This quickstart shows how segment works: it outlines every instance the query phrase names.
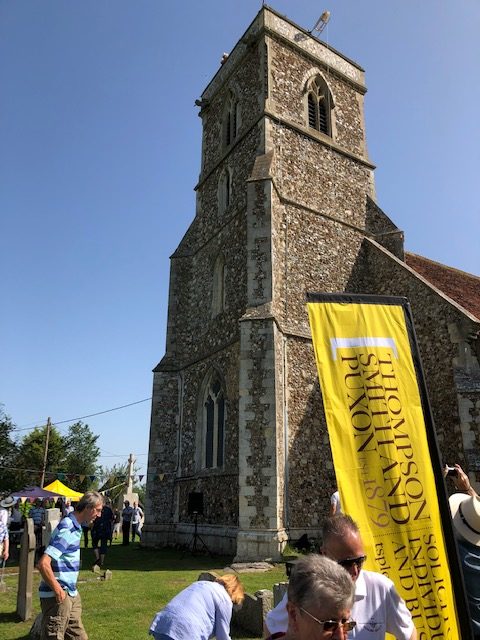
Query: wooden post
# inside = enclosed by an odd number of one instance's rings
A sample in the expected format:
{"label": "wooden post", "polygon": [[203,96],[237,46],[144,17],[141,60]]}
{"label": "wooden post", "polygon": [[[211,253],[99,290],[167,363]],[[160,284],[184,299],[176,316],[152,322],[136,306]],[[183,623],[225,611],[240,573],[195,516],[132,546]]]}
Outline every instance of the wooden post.
{"label": "wooden post", "polygon": [[33,578],[34,562],[36,542],[33,521],[31,518],[26,518],[21,543],[19,567],[19,576],[17,596],[17,613],[21,620],[28,620],[32,614],[32,598]]}

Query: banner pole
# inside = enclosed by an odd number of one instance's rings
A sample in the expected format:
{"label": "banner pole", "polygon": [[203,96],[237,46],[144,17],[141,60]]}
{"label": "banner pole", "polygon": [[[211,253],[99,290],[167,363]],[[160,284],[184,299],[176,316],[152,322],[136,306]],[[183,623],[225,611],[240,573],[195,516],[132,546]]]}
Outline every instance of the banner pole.
{"label": "banner pole", "polygon": [[422,404],[427,438],[435,481],[443,531],[445,540],[450,572],[454,589],[458,620],[461,630],[461,639],[473,640],[473,632],[470,613],[468,608],[466,591],[460,559],[456,542],[446,488],[439,446],[434,423],[432,410],[425,379],[423,365],[413,320],[413,314],[409,303],[406,299],[403,304],[409,338],[411,343],[411,348]]}

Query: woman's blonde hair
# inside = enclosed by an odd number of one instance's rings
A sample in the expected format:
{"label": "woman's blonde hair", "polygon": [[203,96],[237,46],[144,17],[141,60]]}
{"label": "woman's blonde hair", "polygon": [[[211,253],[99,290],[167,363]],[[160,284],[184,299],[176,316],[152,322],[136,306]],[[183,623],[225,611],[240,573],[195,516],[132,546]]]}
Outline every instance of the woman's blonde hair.
{"label": "woman's blonde hair", "polygon": [[231,574],[227,574],[222,576],[216,577],[215,581],[223,585],[230,597],[233,603],[233,604],[241,605],[245,597],[245,593],[244,588],[237,576]]}

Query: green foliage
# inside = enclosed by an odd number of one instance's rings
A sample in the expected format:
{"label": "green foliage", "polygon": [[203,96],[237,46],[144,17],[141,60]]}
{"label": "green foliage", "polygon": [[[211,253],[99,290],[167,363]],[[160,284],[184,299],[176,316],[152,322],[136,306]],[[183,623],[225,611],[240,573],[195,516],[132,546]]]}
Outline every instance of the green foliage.
{"label": "green foliage", "polygon": [[134,484],[134,493],[135,491],[138,495],[139,499],[139,504],[144,506],[146,504],[145,503],[146,486],[144,482],[143,484]]}
{"label": "green foliage", "polygon": [[[17,457],[16,466],[19,470],[16,479],[18,484],[17,489],[30,484],[37,484],[37,481],[32,481],[32,474],[31,470],[36,470],[41,471],[44,463],[44,455],[47,433],[47,426],[36,427],[22,439],[19,445]],[[61,435],[56,428],[51,426],[48,448],[47,462],[46,469],[55,471],[61,469],[64,456],[64,443]],[[28,471],[22,471],[23,468]]]}
{"label": "green foliage", "polygon": [[[91,488],[92,482],[88,476],[97,475],[98,468],[97,461],[101,451],[96,444],[99,436],[94,434],[88,425],[80,421],[69,426],[66,434],[62,434],[56,426],[51,426],[49,436],[46,469],[49,474],[65,474],[68,478],[65,483],[72,489],[83,492]],[[0,405],[0,495],[5,494],[29,485],[39,484],[41,472],[44,466],[44,456],[47,434],[47,426],[38,426],[28,433],[18,442],[14,441],[15,427]],[[48,484],[53,478],[47,474],[44,484]],[[80,476],[86,476],[81,481]]]}
{"label": "green foliage", "polygon": [[17,445],[14,439],[14,432],[15,426],[10,417],[6,415],[0,404],[0,494],[5,494],[14,489],[15,483],[15,473],[14,469],[17,455]]}
{"label": "green foliage", "polygon": [[25,518],[28,517],[29,512],[30,510],[33,506],[34,505],[27,500],[24,501],[19,504],[19,509],[22,514]]}
{"label": "green foliage", "polygon": [[124,493],[127,483],[128,467],[128,463],[123,463],[121,464],[117,463],[110,467],[99,467],[99,476],[103,479],[103,483],[100,487],[101,492],[106,491],[114,506]]}
{"label": "green foliage", "polygon": [[[115,505],[125,492],[128,481],[128,463],[118,463],[110,467],[101,467],[98,474],[103,478],[104,482],[100,488],[101,491],[108,491],[108,495],[114,505]],[[138,494],[139,498],[139,504],[145,505],[145,493],[146,491],[145,484],[139,484],[133,483],[133,492]],[[133,475],[138,477],[138,468],[133,464]]]}
{"label": "green foliage", "polygon": [[299,557],[303,555],[301,552],[296,549],[292,547],[287,543],[284,548],[282,552],[282,557],[285,558],[292,558]]}
{"label": "green foliage", "polygon": [[[94,435],[88,425],[80,421],[69,426],[67,435],[63,438],[64,454],[63,464],[68,474],[76,474],[88,476],[97,474],[97,460],[100,454],[100,450],[97,445],[99,435]],[[69,486],[73,489],[84,492],[90,488],[91,482],[87,476],[82,482],[77,475],[74,479],[69,480]]]}

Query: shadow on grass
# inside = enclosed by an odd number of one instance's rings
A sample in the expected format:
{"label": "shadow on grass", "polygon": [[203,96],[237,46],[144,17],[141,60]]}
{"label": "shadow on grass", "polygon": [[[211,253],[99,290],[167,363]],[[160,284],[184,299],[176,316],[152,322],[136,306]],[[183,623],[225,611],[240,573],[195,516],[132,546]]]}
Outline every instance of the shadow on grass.
{"label": "shadow on grass", "polygon": [[13,612],[1,612],[0,615],[0,625],[3,623],[11,623],[20,622],[20,618],[19,617],[15,611],[11,611]]}
{"label": "shadow on grass", "polygon": [[[24,622],[20,618],[15,611],[10,612],[0,612],[0,626],[9,623],[14,624],[18,623],[19,624]],[[30,640],[30,633],[27,631],[26,635],[18,636],[15,635],[15,640]],[[5,637],[7,636],[2,636],[0,631],[0,637]]]}
{"label": "shadow on grass", "polygon": [[[128,571],[128,570],[139,571],[169,571],[208,570],[214,567],[221,569],[229,565],[233,560],[232,556],[214,556],[199,554],[193,555],[178,549],[166,548],[156,549],[141,547],[139,543],[133,543],[126,546],[115,544],[108,548],[104,564],[105,569]],[[89,548],[81,548],[82,568],[87,569],[93,566],[95,558],[93,550]]]}

